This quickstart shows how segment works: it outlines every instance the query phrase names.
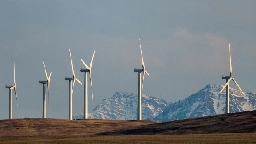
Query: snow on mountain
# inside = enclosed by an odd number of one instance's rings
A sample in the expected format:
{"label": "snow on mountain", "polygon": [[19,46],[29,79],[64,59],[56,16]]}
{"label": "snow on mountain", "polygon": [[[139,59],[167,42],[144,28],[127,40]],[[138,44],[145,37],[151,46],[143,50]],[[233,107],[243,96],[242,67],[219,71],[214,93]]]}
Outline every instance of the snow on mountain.
{"label": "snow on mountain", "polygon": [[[218,92],[222,89],[222,86],[218,85],[211,85],[209,84],[204,88],[196,93],[182,100],[180,100],[171,104],[161,113],[153,119],[151,120],[163,122],[167,121],[178,120],[189,118],[192,118],[206,116],[210,116],[220,114],[224,114],[226,109],[226,94],[225,92],[221,93]],[[239,90],[232,88],[230,88],[230,113],[255,110],[256,106],[255,107],[256,101],[256,94],[254,93],[246,92],[245,91],[246,95],[245,97]]]}
{"label": "snow on mountain", "polygon": [[[138,95],[137,94],[122,92],[116,92],[111,98],[105,99],[97,106],[93,109],[93,112],[89,114],[89,118],[98,119],[105,119],[126,120],[136,120],[137,118],[138,97]],[[142,119],[151,119],[162,113],[168,104],[165,100],[150,96],[146,95],[142,95]],[[85,116],[81,115],[79,115],[72,118],[79,119],[81,119]]]}
{"label": "snow on mountain", "polygon": [[[155,97],[144,95],[142,97],[142,119],[148,119],[161,122],[191,118],[216,115],[225,113],[226,105],[226,96],[225,92],[219,93],[223,86],[217,85],[209,85],[204,88],[196,93],[184,99],[174,103],[169,104],[165,100],[159,99]],[[123,92],[116,92],[111,98],[102,100],[100,104],[94,108],[93,112],[89,114],[89,118],[100,119],[105,119],[128,120],[137,120],[137,107],[138,96],[135,94]],[[238,90],[230,87],[230,113],[255,110],[256,108],[256,93],[245,92],[247,96],[245,96]],[[73,118],[79,119],[83,119],[83,115],[79,115]]]}

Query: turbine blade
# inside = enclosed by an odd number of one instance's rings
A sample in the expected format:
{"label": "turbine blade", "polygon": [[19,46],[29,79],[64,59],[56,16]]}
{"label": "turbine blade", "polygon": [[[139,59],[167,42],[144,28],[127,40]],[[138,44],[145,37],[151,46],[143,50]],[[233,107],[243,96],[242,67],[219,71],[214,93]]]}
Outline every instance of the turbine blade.
{"label": "turbine blade", "polygon": [[[16,102],[17,110],[19,110],[18,107],[18,99],[16,99]],[[19,113],[19,112],[18,111],[18,113]]]}
{"label": "turbine blade", "polygon": [[73,96],[73,87],[72,85],[71,96]]}
{"label": "turbine blade", "polygon": [[86,68],[86,69],[90,69],[85,62],[81,59],[81,61]]}
{"label": "turbine blade", "polygon": [[92,72],[90,70],[90,82],[92,94],[92,101],[93,99],[93,93],[92,80]]}
{"label": "turbine blade", "polygon": [[141,85],[142,85],[141,89],[141,93],[143,93],[143,88],[144,78],[145,74],[143,72],[143,76]]}
{"label": "turbine blade", "polygon": [[143,57],[142,46],[140,43],[141,56]]}
{"label": "turbine blade", "polygon": [[50,110],[50,80],[52,72],[51,72],[49,76],[48,78],[47,76],[47,82],[48,96],[48,106]]}
{"label": "turbine blade", "polygon": [[82,82],[75,77],[74,81],[76,81],[82,85]]}
{"label": "turbine blade", "polygon": [[16,87],[14,87],[15,97],[16,95],[16,101],[17,99],[17,91]]}
{"label": "turbine blade", "polygon": [[15,67],[15,62],[14,64],[14,84],[16,84],[16,80]]}
{"label": "turbine blade", "polygon": [[16,75],[15,62],[14,65],[14,90],[16,98],[17,101],[17,92],[16,89],[17,91],[16,82]]}
{"label": "turbine blade", "polygon": [[52,72],[51,72],[49,76],[49,80],[50,79]]}
{"label": "turbine blade", "polygon": [[229,44],[229,49],[230,61],[230,77],[232,74],[232,65],[231,56],[230,43]]}
{"label": "turbine blade", "polygon": [[142,58],[142,67],[144,71],[144,75],[146,73],[148,76],[149,74],[146,70],[144,60],[142,51],[142,47],[140,43],[141,56]]}
{"label": "turbine blade", "polygon": [[45,72],[46,78],[47,79],[48,79],[48,75],[46,69],[46,67],[44,61],[43,62]]}
{"label": "turbine blade", "polygon": [[72,89],[73,89],[75,82],[75,77],[73,80],[72,87],[73,85]]}
{"label": "turbine blade", "polygon": [[52,73],[52,71],[49,76],[48,78],[47,76],[47,80],[50,84],[50,80]]}
{"label": "turbine blade", "polygon": [[48,80],[47,84],[48,94],[48,108],[50,104],[50,82]]}
{"label": "turbine blade", "polygon": [[94,57],[95,53],[95,49],[94,52],[92,56],[92,58],[90,64],[90,70],[92,68],[92,64]]}
{"label": "turbine blade", "polygon": [[237,86],[244,96],[246,96],[246,95],[241,88],[234,78],[232,78],[232,79]]}
{"label": "turbine blade", "polygon": [[149,73],[145,70],[144,70],[147,75],[149,75]]}
{"label": "turbine blade", "polygon": [[145,66],[143,56],[142,59],[142,68],[145,69]]}
{"label": "turbine blade", "polygon": [[73,65],[72,61],[71,52],[69,48],[70,56],[70,58],[72,70],[73,76],[75,76]]}
{"label": "turbine blade", "polygon": [[144,62],[142,51],[142,48],[140,43],[141,56],[142,58],[142,67],[145,67]]}
{"label": "turbine blade", "polygon": [[220,94],[226,87],[232,79],[231,77],[223,87],[221,91],[220,90]]}
{"label": "turbine blade", "polygon": [[71,96],[73,96],[73,90],[75,82],[75,80],[73,80],[72,88],[71,92]]}

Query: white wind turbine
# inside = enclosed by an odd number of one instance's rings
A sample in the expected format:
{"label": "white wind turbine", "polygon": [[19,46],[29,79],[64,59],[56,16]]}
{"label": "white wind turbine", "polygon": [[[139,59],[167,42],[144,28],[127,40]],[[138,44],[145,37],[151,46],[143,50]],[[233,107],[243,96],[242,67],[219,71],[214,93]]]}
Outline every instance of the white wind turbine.
{"label": "white wind turbine", "polygon": [[48,76],[44,62],[43,60],[43,63],[46,77],[46,81],[39,81],[39,83],[43,84],[43,116],[41,117],[46,118],[46,101],[45,88],[45,84],[47,84],[48,94],[48,107],[49,105],[49,98],[50,84],[50,79],[52,72],[51,72],[49,76]]}
{"label": "white wind turbine", "polygon": [[12,86],[7,86],[6,84],[6,88],[10,89],[9,90],[9,119],[12,119],[12,90],[14,90],[16,97],[16,101],[17,99],[17,90],[16,81],[15,66],[15,62],[14,65],[14,85]]}
{"label": "white wind turbine", "polygon": [[82,62],[85,67],[85,69],[82,69],[79,71],[84,72],[84,119],[87,119],[88,117],[88,96],[87,81],[87,72],[89,72],[90,76],[90,81],[92,93],[92,101],[93,99],[92,81],[92,63],[94,58],[95,52],[95,50],[92,56],[91,62],[90,63],[90,67],[88,67],[88,65],[81,59]]}
{"label": "white wind turbine", "polygon": [[[69,81],[69,119],[72,120],[72,100],[73,88],[76,81],[82,85],[82,83],[76,78],[73,66],[71,54],[71,52],[69,48],[70,58],[72,71],[73,77],[71,78],[67,78],[67,77],[64,79]],[[70,83],[73,81],[73,84]]]}
{"label": "white wind turbine", "polygon": [[237,86],[244,96],[246,96],[246,95],[242,90],[238,84],[235,79],[232,75],[232,66],[231,57],[230,42],[229,44],[229,48],[230,64],[230,76],[222,76],[222,79],[226,79],[226,84],[225,84],[220,92],[221,93],[226,87],[226,113],[229,113],[229,95],[230,97],[229,90],[229,84],[232,79],[233,81]]}
{"label": "white wind turbine", "polygon": [[[149,74],[146,70],[143,57],[142,53],[142,49],[141,44],[140,42],[140,46],[142,61],[142,69],[136,69],[135,67],[134,72],[138,72],[138,113],[137,120],[141,120],[142,116],[142,104],[141,106],[142,98],[142,94],[143,86],[144,78],[145,74],[149,75]],[[143,77],[141,82],[141,80],[141,72],[143,72]]]}

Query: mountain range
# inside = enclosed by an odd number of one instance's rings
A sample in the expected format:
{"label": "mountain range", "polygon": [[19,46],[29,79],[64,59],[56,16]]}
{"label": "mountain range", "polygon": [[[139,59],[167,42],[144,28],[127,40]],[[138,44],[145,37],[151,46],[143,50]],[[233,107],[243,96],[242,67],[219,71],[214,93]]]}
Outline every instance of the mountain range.
{"label": "mountain range", "polygon": [[[183,99],[176,102],[170,103],[162,99],[151,96],[146,95],[142,94],[142,119],[146,119],[155,121],[162,122],[192,118],[207,116],[211,116],[225,113],[226,97],[225,91],[222,93],[218,92],[222,89],[222,85],[213,85],[208,84],[204,88],[197,92]],[[137,94],[122,92],[116,92],[111,98],[102,100],[100,104],[94,108],[92,113],[89,114],[89,118],[100,119],[105,119],[128,120],[136,120],[137,116],[137,104],[138,98]],[[256,93],[246,92],[245,91],[246,97],[238,90],[230,87],[230,113],[255,110],[256,108],[255,103],[256,105]],[[82,119],[84,115],[80,115],[73,117],[76,119]]]}

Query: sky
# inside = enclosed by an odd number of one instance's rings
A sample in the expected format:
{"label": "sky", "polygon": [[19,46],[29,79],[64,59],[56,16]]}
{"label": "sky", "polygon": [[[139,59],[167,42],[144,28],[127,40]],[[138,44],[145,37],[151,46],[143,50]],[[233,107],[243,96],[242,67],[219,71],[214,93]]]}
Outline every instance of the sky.
{"label": "sky", "polygon": [[[43,91],[42,84],[39,84],[39,80],[46,80],[43,65],[43,60],[46,65],[47,73],[52,72],[50,98],[50,103],[47,109],[47,117],[68,119],[69,98],[68,93],[68,81],[65,81],[65,77],[72,77],[72,74],[68,49],[71,49],[76,77],[83,82],[84,74],[79,71],[84,67],[80,60],[81,58],[89,65],[94,50],[96,50],[92,68],[92,75],[94,99],[91,98],[91,90],[88,91],[89,99],[89,112],[104,99],[112,97],[115,92],[129,92],[137,94],[137,81],[138,75],[134,72],[134,68],[141,68],[140,42],[142,46],[144,60],[149,76],[145,76],[143,94],[145,94],[164,99],[171,103],[183,99],[200,90],[208,84],[217,84],[222,85],[226,82],[220,78],[229,74],[229,63],[228,44],[231,43],[233,75],[243,90],[249,92],[256,92],[255,83],[255,77],[256,65],[255,61],[256,51],[256,0],[250,0],[243,1],[237,0],[196,0],[192,1],[180,0],[102,0],[95,1],[89,0],[54,0],[35,1],[31,0],[0,0],[0,92],[1,96],[0,105],[0,119],[7,119],[9,112],[9,93],[5,85],[13,85],[13,65],[16,64],[16,75],[18,98],[17,102],[13,93],[13,118],[21,117],[36,118],[42,117],[43,99]],[[83,86],[77,83],[74,87],[73,100],[73,115],[83,114]],[[235,88],[234,83],[230,86]]]}

